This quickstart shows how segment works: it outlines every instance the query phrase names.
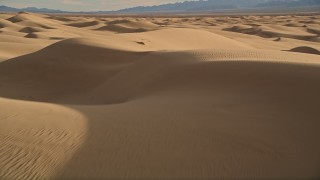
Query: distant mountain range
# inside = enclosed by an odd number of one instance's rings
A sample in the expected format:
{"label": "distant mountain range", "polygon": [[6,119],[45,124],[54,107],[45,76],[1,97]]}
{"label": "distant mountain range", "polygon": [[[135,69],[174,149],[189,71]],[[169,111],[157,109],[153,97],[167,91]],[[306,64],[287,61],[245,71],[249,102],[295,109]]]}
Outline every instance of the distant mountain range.
{"label": "distant mountain range", "polygon": [[[264,3],[258,4],[254,7],[302,7],[315,6],[319,6],[320,4],[320,0],[276,0],[278,1],[274,0],[273,1],[269,1]],[[320,12],[320,9],[319,10]]]}
{"label": "distant mountain range", "polygon": [[220,12],[231,10],[261,9],[283,9],[287,8],[308,7],[320,7],[320,0],[202,0],[198,1],[188,1],[177,3],[173,3],[154,6],[141,6],[130,8],[123,9],[115,11],[103,11],[81,12],[71,12],[51,9],[30,7],[21,9],[4,6],[0,6],[0,12],[16,12],[23,11],[41,13],[79,13],[102,14],[106,14],[129,13],[137,13],[160,12],[183,12],[199,12],[203,11]]}
{"label": "distant mountain range", "polygon": [[56,10],[52,9],[42,8],[31,7],[23,8],[15,8],[1,5],[0,8],[0,12],[17,12],[24,11],[28,12],[43,13],[67,13],[67,11]]}
{"label": "distant mountain range", "polygon": [[201,0],[199,1],[187,1],[179,3],[166,4],[162,5],[154,6],[142,6],[131,8],[124,9],[116,11],[118,14],[119,12],[126,13],[150,12],[188,12],[211,11],[219,11],[248,9],[271,8],[284,8],[301,7],[320,6],[320,0],[209,0],[205,1]]}
{"label": "distant mountain range", "polygon": [[260,3],[263,3],[267,1],[265,0],[211,0],[205,1],[201,0],[199,1],[188,1],[176,3],[167,4],[155,6],[146,6],[148,7],[142,6],[136,7],[119,10],[118,12],[190,12],[194,11],[221,10],[236,9],[248,7],[256,5]]}

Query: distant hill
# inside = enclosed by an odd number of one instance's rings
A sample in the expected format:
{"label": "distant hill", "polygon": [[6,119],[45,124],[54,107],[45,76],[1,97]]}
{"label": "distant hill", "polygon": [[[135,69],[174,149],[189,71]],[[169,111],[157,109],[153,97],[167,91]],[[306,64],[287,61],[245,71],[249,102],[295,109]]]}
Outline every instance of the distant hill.
{"label": "distant hill", "polygon": [[270,1],[263,3],[258,4],[254,7],[302,7],[315,6],[319,6],[320,4],[320,0],[272,0],[274,1]]}
{"label": "distant hill", "polygon": [[58,10],[43,8],[30,7],[24,8],[14,8],[6,6],[2,6],[4,5],[0,6],[0,12],[18,12],[23,11],[39,13],[68,13],[65,11]]}
{"label": "distant hill", "polygon": [[215,0],[211,0],[205,1],[202,0],[198,1],[188,1],[176,3],[167,4],[155,6],[142,6],[131,8],[129,8],[117,11],[118,12],[185,12],[196,11],[215,10],[219,10],[238,9],[243,8],[245,7],[257,5],[257,4],[266,2],[266,0]]}
{"label": "distant hill", "polygon": [[314,5],[320,6],[320,0],[209,0],[205,1],[201,0],[199,1],[187,1],[179,3],[174,3],[155,6],[142,6],[120,10],[115,12],[127,13],[148,12],[186,12],[209,11],[221,11],[243,9],[273,8],[277,7],[278,8],[283,7],[287,8],[294,7],[299,7],[316,6]]}
{"label": "distant hill", "polygon": [[58,10],[44,8],[40,8],[30,7],[21,9],[4,6],[0,6],[0,12],[15,12],[24,11],[40,13],[73,13],[94,14],[98,14],[137,13],[146,13],[150,12],[163,13],[169,12],[170,13],[178,12],[177,13],[183,12],[182,13],[207,11],[214,12],[234,11],[241,10],[242,12],[246,10],[258,9],[267,9],[271,10],[282,9],[287,9],[301,7],[311,7],[314,9],[320,8],[320,0],[201,0],[197,1],[187,1],[183,2],[166,4],[154,6],[141,6],[130,8],[123,9],[115,11],[102,11],[80,12],[70,12]]}

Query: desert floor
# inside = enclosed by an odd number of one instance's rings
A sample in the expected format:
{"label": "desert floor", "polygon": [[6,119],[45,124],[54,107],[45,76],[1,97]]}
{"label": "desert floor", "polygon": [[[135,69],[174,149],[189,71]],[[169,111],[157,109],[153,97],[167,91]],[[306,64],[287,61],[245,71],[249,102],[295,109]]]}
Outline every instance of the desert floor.
{"label": "desert floor", "polygon": [[320,172],[320,15],[200,17],[127,17],[42,15],[22,12],[18,14],[0,14],[0,179],[96,178],[113,179],[175,179],[288,178],[319,178]]}

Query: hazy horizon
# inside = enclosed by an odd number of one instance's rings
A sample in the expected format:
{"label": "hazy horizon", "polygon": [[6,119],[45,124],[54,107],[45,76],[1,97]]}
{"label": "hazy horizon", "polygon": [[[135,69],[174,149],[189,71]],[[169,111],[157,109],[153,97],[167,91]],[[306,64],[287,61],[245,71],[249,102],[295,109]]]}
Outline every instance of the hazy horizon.
{"label": "hazy horizon", "polygon": [[[275,8],[279,7],[308,6],[320,5],[320,0],[200,0],[153,0],[149,1],[145,0],[91,0],[58,0],[54,1],[46,0],[31,0],[27,1],[17,0],[0,0],[0,5],[3,5],[19,9],[31,7],[40,8],[44,8],[64,11],[75,12],[86,12],[109,11],[116,11],[121,10],[134,12],[157,11],[187,11],[223,9],[230,9],[259,7],[263,6],[268,7]],[[183,4],[179,5],[173,3],[184,2],[188,2]],[[166,5],[172,3],[174,5],[165,6],[156,6],[158,5]],[[157,7],[149,7],[151,6],[155,6]]]}
{"label": "hazy horizon", "polygon": [[170,3],[182,2],[186,0],[128,0],[58,0],[54,1],[46,0],[29,0],[28,2],[20,0],[0,0],[0,5],[11,6],[9,7],[20,8],[33,7],[55,9],[67,11],[103,11],[116,10],[133,7],[138,6],[149,6]]}

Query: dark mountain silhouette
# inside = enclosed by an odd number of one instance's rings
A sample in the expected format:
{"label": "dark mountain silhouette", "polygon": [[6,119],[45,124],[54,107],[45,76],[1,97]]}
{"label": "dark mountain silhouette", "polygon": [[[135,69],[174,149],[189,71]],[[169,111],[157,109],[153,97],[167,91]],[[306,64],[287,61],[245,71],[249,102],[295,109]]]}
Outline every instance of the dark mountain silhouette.
{"label": "dark mountain silhouette", "polygon": [[270,9],[270,10],[283,8],[282,9],[290,8],[303,7],[312,7],[314,10],[315,6],[320,8],[320,0],[200,0],[198,1],[187,1],[183,2],[166,4],[154,6],[141,6],[113,11],[102,11],[80,12],[69,12],[58,10],[43,8],[36,8],[32,7],[19,9],[5,6],[0,6],[0,11],[5,12],[16,12],[23,11],[45,13],[78,13],[101,14],[105,14],[128,13],[135,13],[158,12],[199,12],[204,11],[221,12],[231,10],[235,10],[258,9]]}
{"label": "dark mountain silhouette", "polygon": [[0,6],[0,12],[18,12],[23,11],[39,13],[68,13],[65,11],[58,10],[43,8],[30,7],[24,8],[16,8],[5,6],[1,5],[3,6]]}
{"label": "dark mountain silhouette", "polygon": [[207,1],[202,0],[198,1],[186,1],[184,2],[167,4],[155,6],[142,6],[120,10],[118,12],[166,12],[170,12],[185,11],[183,12],[210,10],[221,10],[234,9],[238,9],[256,5],[260,3],[263,3],[267,1],[265,0],[213,0],[209,0]]}
{"label": "dark mountain silhouette", "polygon": [[117,11],[118,12],[130,13],[143,12],[176,12],[209,11],[217,11],[230,10],[243,9],[266,8],[278,8],[282,7],[286,8],[295,7],[320,6],[320,0],[222,0],[224,1],[218,0],[210,0],[204,1],[186,1],[181,3],[177,3],[167,4],[156,6],[142,6],[131,8],[129,8]]}
{"label": "dark mountain silhouette", "polygon": [[270,1],[263,3],[261,3],[255,6],[256,7],[300,7],[315,6],[319,6],[320,4],[320,0],[287,0],[272,0],[274,1]]}

